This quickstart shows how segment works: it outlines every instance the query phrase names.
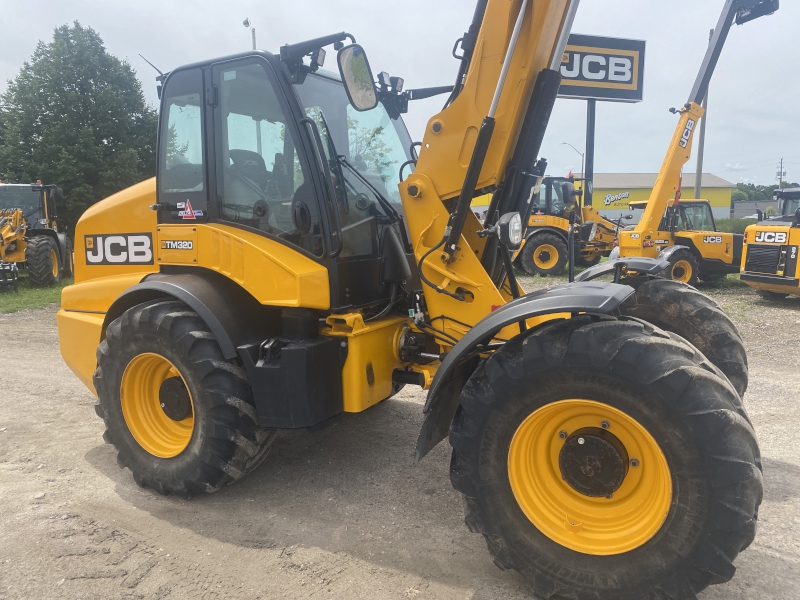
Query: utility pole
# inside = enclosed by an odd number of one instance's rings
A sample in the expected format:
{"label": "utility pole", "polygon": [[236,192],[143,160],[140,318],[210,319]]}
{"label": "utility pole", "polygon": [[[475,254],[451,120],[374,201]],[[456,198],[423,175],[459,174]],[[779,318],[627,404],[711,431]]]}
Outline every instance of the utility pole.
{"label": "utility pole", "polygon": [[[585,207],[591,207],[593,199],[593,189],[595,154],[596,107],[596,99],[592,98],[587,100],[587,126],[585,156],[585,171],[583,177],[587,180],[583,185],[584,193],[583,199]],[[590,186],[588,182],[593,182]]]}
{"label": "utility pole", "polygon": [[784,160],[782,157],[780,162],[779,169],[779,170],[777,174],[777,177],[779,181],[779,190],[783,191],[783,180],[786,176],[786,172],[784,170]]}
{"label": "utility pole", "polygon": [[[696,173],[694,192],[694,199],[700,199],[702,192],[702,181],[705,138],[707,117],[708,97],[708,90],[706,92],[702,105],[706,111],[702,119],[698,144],[698,149]],[[710,44],[715,30],[711,28],[709,35],[709,44]]]}

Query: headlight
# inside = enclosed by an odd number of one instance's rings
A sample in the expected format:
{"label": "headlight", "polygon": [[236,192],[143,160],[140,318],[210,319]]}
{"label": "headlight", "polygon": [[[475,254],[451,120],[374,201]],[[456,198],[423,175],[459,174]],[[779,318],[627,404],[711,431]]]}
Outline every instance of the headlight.
{"label": "headlight", "polygon": [[504,214],[499,220],[498,225],[501,244],[502,243],[513,250],[518,249],[522,241],[522,219],[518,212]]}

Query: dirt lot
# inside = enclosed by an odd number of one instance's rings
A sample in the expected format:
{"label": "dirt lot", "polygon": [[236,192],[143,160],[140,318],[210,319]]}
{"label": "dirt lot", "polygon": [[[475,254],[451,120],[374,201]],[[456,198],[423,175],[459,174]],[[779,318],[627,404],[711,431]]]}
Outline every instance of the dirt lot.
{"label": "dirt lot", "polygon": [[[492,564],[481,537],[469,533],[463,524],[460,500],[448,479],[449,445],[442,443],[418,466],[413,465],[413,447],[422,418],[423,392],[408,391],[360,415],[346,416],[341,426],[313,435],[302,432],[281,433],[267,461],[250,477],[218,493],[189,500],[163,496],[136,487],[129,471],[118,469],[113,448],[102,442],[103,425],[93,412],[94,398],[66,368],[58,353],[54,308],[0,316],[0,355],[3,389],[0,399],[0,599],[145,598],[381,598],[514,599],[531,598],[523,581],[513,573],[501,572]],[[703,592],[702,600],[800,599],[800,444],[795,435],[800,429],[800,300],[781,306],[759,300],[748,288],[732,285],[712,293],[738,322],[750,355],[751,381],[745,402],[761,440],[766,488],[757,541],[737,560],[738,573],[731,583]]]}

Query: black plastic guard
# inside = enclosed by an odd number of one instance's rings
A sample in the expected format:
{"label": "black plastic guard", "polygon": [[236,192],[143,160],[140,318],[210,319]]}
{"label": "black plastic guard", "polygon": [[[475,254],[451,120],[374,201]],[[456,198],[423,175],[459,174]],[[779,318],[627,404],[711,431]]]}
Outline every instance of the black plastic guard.
{"label": "black plastic guard", "polygon": [[416,445],[416,462],[420,461],[427,453],[448,435],[449,428],[460,401],[461,390],[479,363],[480,358],[474,351],[477,346],[490,342],[497,333],[505,327],[529,318],[558,313],[581,313],[610,314],[635,292],[632,287],[610,283],[593,281],[561,285],[529,294],[507,304],[493,312],[473,327],[447,355],[438,370],[430,389],[424,410],[425,418]]}
{"label": "black plastic guard", "polygon": [[646,258],[623,258],[607,261],[585,270],[575,277],[575,282],[584,282],[591,281],[602,276],[614,273],[617,268],[621,265],[624,271],[634,271],[641,274],[656,275],[669,267],[669,261],[659,257],[658,259]]}

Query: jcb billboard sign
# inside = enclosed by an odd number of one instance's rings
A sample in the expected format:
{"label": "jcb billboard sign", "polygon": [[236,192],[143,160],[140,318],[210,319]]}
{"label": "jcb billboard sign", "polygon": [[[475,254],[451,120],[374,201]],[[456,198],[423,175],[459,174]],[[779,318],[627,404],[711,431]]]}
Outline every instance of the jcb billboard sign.
{"label": "jcb billboard sign", "polygon": [[561,68],[562,82],[559,92],[559,97],[584,99],[593,98],[599,100],[625,102],[639,102],[643,100],[643,90],[645,45],[644,41],[600,37],[572,34],[562,59]]}

